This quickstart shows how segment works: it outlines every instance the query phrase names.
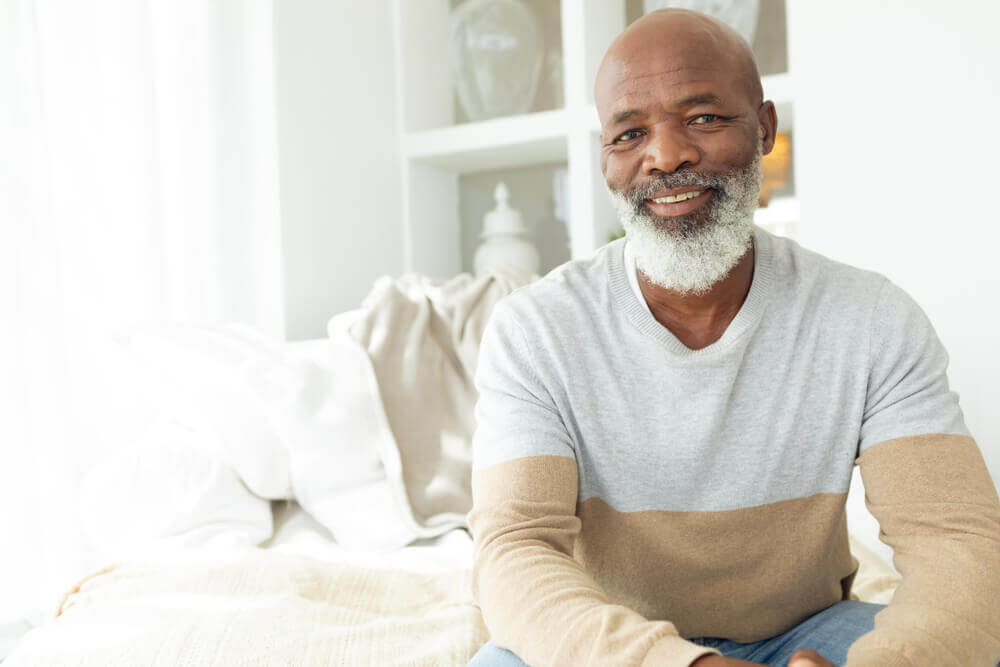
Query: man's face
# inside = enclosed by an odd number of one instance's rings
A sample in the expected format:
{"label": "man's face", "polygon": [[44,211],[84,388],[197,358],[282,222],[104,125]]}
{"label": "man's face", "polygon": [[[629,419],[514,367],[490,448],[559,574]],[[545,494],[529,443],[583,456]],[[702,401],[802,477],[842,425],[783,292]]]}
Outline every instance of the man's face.
{"label": "man's face", "polygon": [[602,170],[641,271],[654,284],[682,293],[704,294],[725,277],[746,253],[751,243],[753,215],[759,193],[761,155],[771,150],[776,119],[771,103],[762,103],[756,69],[744,43],[730,39],[714,25],[706,29],[697,17],[682,14],[673,25],[656,25],[654,31],[627,33],[612,47],[599,72],[594,94],[602,123]]}
{"label": "man's face", "polygon": [[689,37],[650,42],[643,48],[626,49],[605,68],[597,87],[597,104],[602,123],[601,166],[609,189],[634,205],[638,214],[648,215],[665,230],[677,235],[689,235],[711,221],[711,214],[725,196],[725,181],[748,169],[759,149],[768,153],[773,143],[773,129],[766,131],[761,145],[762,118],[769,111],[755,99],[746,81],[745,71],[733,58]]}

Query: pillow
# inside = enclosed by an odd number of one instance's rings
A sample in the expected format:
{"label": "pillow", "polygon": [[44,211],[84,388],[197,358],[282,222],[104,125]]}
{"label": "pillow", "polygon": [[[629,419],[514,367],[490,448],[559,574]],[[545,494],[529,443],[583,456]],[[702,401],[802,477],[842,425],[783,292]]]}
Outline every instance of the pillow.
{"label": "pillow", "polygon": [[859,563],[858,570],[852,584],[850,597],[853,599],[881,604],[888,604],[892,599],[895,591],[902,579],[900,575],[885,561],[853,536],[849,534],[849,539],[851,551]]}
{"label": "pillow", "polygon": [[865,503],[865,491],[859,469],[856,465],[853,470],[852,478],[846,503],[846,509],[849,532],[856,542],[862,545],[875,557],[891,568],[893,560],[893,550],[879,539],[880,527],[877,520],[868,510]]}
{"label": "pillow", "polygon": [[[370,362],[364,350],[345,333],[333,333],[329,340],[290,344],[289,357],[295,360],[285,368],[281,382],[267,375],[275,368],[250,367],[248,375],[265,413],[288,453],[292,490],[301,507],[334,534],[337,543],[349,549],[396,549],[412,540],[412,529],[401,509],[406,500],[398,498],[398,488],[389,481],[383,464],[384,454],[395,446],[379,397],[379,392]],[[347,325],[358,313],[352,311],[333,318]]]}
{"label": "pillow", "polygon": [[140,391],[165,419],[202,435],[201,441],[218,460],[229,463],[251,491],[262,498],[285,499],[291,496],[288,455],[266,416],[258,394],[251,386],[248,374],[252,373],[258,383],[269,382],[276,393],[278,385],[298,382],[295,372],[290,372],[286,353],[279,342],[272,341],[249,327],[237,325],[204,326],[169,324],[143,327],[134,331],[127,341],[127,351],[136,368]]}
{"label": "pillow", "polygon": [[82,484],[80,515],[84,531],[94,548],[110,559],[125,559],[166,548],[215,545],[234,546],[255,546],[272,535],[272,515],[269,502],[252,494],[232,469],[214,456],[203,435],[175,422],[160,419],[133,446],[122,449],[89,472]]}
{"label": "pillow", "polygon": [[[383,462],[396,448],[382,405],[373,369],[365,350],[345,333],[325,340],[280,345],[245,327],[170,325],[140,329],[129,339],[129,351],[139,367],[142,389],[166,421],[196,434],[207,455],[231,467],[250,491],[265,499],[294,498],[346,548],[395,549],[414,539],[402,490],[388,478]],[[359,311],[352,311],[333,317],[346,326]]]}
{"label": "pillow", "polygon": [[901,577],[892,565],[893,553],[891,548],[879,540],[879,524],[866,508],[865,501],[865,492],[859,468],[855,466],[846,505],[848,527],[851,552],[860,564],[851,589],[851,597],[862,601],[886,604],[890,602]]}

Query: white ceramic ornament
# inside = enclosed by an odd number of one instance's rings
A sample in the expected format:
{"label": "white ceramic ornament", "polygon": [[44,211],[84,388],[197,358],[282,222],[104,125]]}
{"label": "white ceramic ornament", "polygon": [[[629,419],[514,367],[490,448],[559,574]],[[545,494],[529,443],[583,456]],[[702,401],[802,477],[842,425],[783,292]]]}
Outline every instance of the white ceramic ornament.
{"label": "white ceramic ornament", "polygon": [[496,207],[485,215],[482,236],[483,241],[477,249],[474,260],[474,267],[477,275],[484,275],[492,271],[508,272],[528,277],[538,274],[540,262],[538,250],[527,238],[527,230],[520,212],[510,207],[509,202],[510,194],[506,185],[501,182],[496,187],[494,193]]}

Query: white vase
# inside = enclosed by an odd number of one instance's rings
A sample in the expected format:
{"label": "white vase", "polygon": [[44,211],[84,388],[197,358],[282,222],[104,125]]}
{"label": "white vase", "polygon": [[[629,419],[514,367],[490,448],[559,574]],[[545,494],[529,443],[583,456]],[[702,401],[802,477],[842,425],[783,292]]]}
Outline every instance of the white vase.
{"label": "white vase", "polygon": [[527,230],[520,212],[509,206],[509,191],[505,183],[499,183],[494,192],[496,207],[484,216],[484,227],[481,237],[483,241],[476,251],[474,261],[475,274],[484,275],[493,271],[512,274],[527,278],[538,274],[540,263],[539,253],[533,244],[527,238]]}
{"label": "white vase", "polygon": [[459,101],[471,121],[475,121],[528,112],[535,95],[543,53],[542,35],[538,20],[534,13],[519,0],[468,0],[456,8],[451,15],[450,42],[450,56],[456,91]]}

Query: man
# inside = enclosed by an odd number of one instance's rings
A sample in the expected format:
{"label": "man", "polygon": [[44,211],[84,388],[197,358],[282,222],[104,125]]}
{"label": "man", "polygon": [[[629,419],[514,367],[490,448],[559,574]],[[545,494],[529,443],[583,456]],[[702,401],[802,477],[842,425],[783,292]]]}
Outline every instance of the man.
{"label": "man", "polygon": [[[835,263],[752,226],[760,182],[760,158],[774,146],[775,106],[763,100],[759,76],[748,45],[728,27],[697,13],[662,9],[635,22],[612,44],[597,74],[595,98],[602,125],[602,169],[628,236],[583,261],[570,262],[498,303],[484,336],[480,357],[471,526],[477,543],[473,587],[493,639],[471,662],[476,665],[830,665],[994,665],[1000,656],[1000,501],[946,378],[947,356],[922,311],[904,292],[881,276]],[[844,506],[855,460],[860,465],[869,503],[904,580],[887,608],[847,599],[857,564],[849,553]]]}

